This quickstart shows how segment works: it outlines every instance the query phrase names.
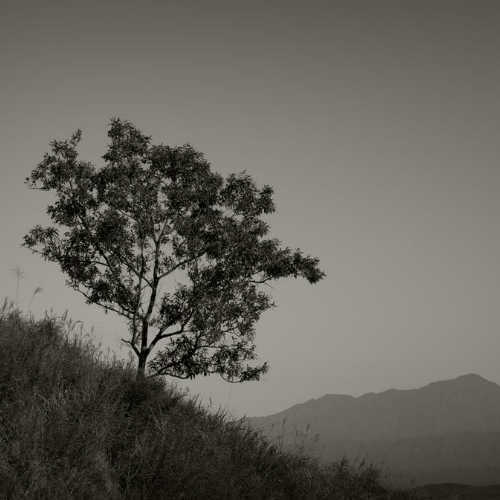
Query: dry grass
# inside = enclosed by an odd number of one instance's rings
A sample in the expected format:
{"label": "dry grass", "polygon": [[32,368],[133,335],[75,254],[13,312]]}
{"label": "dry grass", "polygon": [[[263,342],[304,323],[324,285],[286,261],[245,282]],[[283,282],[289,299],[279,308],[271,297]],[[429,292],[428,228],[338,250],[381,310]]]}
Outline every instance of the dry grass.
{"label": "dry grass", "polygon": [[105,355],[67,318],[48,317],[39,321],[25,316],[6,301],[0,312],[0,498],[5,499],[257,499],[385,499],[408,498],[402,493],[389,493],[381,484],[376,470],[370,467],[353,468],[346,461],[325,468],[304,456],[285,453],[239,421],[231,421],[220,411],[211,414],[196,401],[161,381],[136,382],[134,367]]}

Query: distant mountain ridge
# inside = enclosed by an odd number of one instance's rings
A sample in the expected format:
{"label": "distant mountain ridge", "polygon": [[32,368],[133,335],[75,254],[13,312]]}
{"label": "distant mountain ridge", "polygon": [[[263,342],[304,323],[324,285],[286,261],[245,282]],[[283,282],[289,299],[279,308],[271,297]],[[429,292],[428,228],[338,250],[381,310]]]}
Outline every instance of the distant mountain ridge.
{"label": "distant mountain ridge", "polygon": [[431,383],[418,389],[402,390],[391,389],[380,393],[369,393],[358,397],[331,394],[299,404],[271,416],[248,418],[249,423],[271,438],[280,440],[284,447],[299,448],[324,460],[336,460],[345,455],[351,458],[366,458],[382,466],[399,482],[414,481],[417,485],[429,482],[454,482],[474,484],[500,483],[500,386],[476,374],[468,374],[453,379]]}

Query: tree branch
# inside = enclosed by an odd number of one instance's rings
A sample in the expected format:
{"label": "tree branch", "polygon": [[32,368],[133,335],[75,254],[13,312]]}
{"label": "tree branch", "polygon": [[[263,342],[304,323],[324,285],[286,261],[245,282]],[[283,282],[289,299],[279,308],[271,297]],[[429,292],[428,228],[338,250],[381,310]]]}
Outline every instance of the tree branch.
{"label": "tree branch", "polygon": [[[110,262],[106,252],[101,248],[97,239],[92,237],[92,232],[86,220],[82,215],[78,214],[78,218],[90,237],[90,240],[98,252],[104,259],[112,271],[120,276],[122,270],[117,270]],[[140,276],[138,272],[133,265],[128,262],[127,259],[122,256],[117,254],[115,251],[111,250],[111,253],[115,255],[127,268],[130,271],[138,277]],[[75,190],[70,179],[70,181],[70,189]],[[149,281],[145,278],[144,278],[147,283]],[[152,284],[148,283],[150,286]],[[112,208],[116,209],[115,207]]]}
{"label": "tree branch", "polygon": [[166,334],[161,332],[157,334],[151,342],[149,347],[151,348],[155,346],[160,340],[182,334],[183,333],[193,333],[193,331],[191,330],[185,330],[185,326],[184,324],[181,328],[173,332],[168,333]]}
{"label": "tree branch", "polygon": [[161,274],[158,278],[160,280],[167,276],[179,268],[196,260],[203,256],[206,252],[207,250],[205,249],[194,256],[190,257],[179,262],[172,267],[167,271]]}
{"label": "tree branch", "polygon": [[144,246],[144,240],[141,240],[141,268],[139,274],[138,293],[135,310],[133,315],[132,324],[132,339],[131,341],[135,348],[135,344],[137,335],[137,325],[136,327],[137,312],[142,304],[142,294],[143,288],[141,287],[145,272]]}
{"label": "tree branch", "polygon": [[73,289],[85,297],[90,303],[95,304],[105,309],[105,310],[109,310],[114,312],[129,319],[132,319],[131,314],[131,312],[127,309],[120,305],[118,306],[123,310],[119,310],[111,306],[105,305],[99,302],[94,301],[89,295],[79,288],[72,287]]}
{"label": "tree branch", "polygon": [[133,342],[134,341],[123,339],[124,338],[120,339],[123,343],[130,345],[138,357],[139,355],[139,351]]}

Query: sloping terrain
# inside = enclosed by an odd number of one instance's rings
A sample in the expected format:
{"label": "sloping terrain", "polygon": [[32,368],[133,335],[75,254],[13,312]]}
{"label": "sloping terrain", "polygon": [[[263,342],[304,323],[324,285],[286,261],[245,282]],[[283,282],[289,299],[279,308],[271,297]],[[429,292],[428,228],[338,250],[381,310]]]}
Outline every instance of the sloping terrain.
{"label": "sloping terrain", "polygon": [[345,462],[322,466],[305,457],[284,452],[264,439],[241,422],[228,420],[222,412],[211,413],[176,388],[158,380],[136,381],[134,367],[104,357],[90,340],[71,332],[71,325],[57,318],[47,318],[37,322],[4,305],[0,310],[0,496],[1,500],[35,499],[39,500],[204,499],[302,500],[307,499],[406,499],[406,494],[394,494],[381,483],[377,470],[371,467],[354,467]]}

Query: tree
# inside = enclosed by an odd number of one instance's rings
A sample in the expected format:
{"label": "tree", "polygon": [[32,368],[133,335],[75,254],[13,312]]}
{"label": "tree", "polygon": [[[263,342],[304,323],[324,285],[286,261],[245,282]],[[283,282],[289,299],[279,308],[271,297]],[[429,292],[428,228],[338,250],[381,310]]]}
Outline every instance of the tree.
{"label": "tree", "polygon": [[[185,378],[216,373],[230,382],[257,380],[267,369],[267,363],[256,365],[252,363],[256,358],[254,341],[255,325],[262,312],[274,306],[270,295],[262,290],[264,284],[285,277],[303,277],[311,283],[317,283],[325,274],[318,268],[319,260],[281,245],[279,240],[266,237],[270,229],[262,217],[274,211],[272,187],[266,185],[260,190],[246,172],[225,177],[213,172],[203,155],[188,144],[175,147],[151,144],[151,139],[130,123],[116,118],[111,120],[108,135],[110,139],[103,166],[97,170],[91,163],[78,160],[77,146],[81,139],[81,130],[76,131],[69,140],[52,140],[51,149],[26,179],[28,187],[55,193],[55,200],[46,210],[55,226],[47,227],[35,226],[24,237],[23,245],[47,260],[58,264],[67,277],[67,284],[85,297],[87,302],[126,317],[130,336],[122,339],[138,357],[138,378],[144,377],[147,365],[152,374]],[[149,354],[161,340],[163,347],[148,364]]]}

